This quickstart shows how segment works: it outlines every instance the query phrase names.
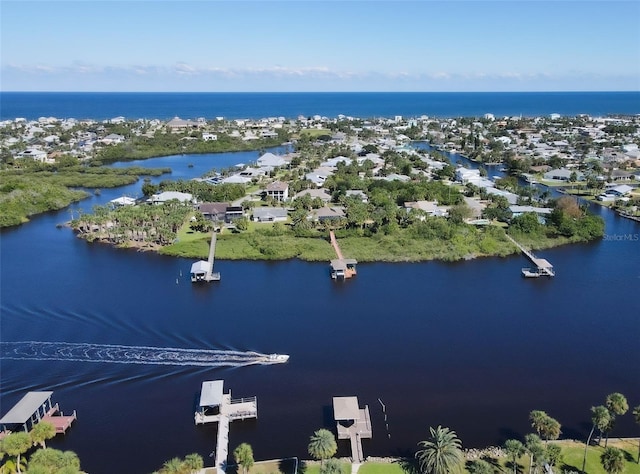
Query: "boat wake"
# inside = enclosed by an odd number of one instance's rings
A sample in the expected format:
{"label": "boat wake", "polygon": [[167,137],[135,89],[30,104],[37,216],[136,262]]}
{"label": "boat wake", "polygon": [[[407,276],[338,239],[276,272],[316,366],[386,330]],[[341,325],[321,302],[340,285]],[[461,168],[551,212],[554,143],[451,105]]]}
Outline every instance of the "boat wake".
{"label": "boat wake", "polygon": [[288,356],[275,354],[263,354],[251,351],[213,350],[114,345],[82,343],[25,341],[23,342],[0,342],[0,358],[8,360],[49,360],[129,364],[221,367],[238,367],[252,365],[265,365],[281,363],[288,361]]}

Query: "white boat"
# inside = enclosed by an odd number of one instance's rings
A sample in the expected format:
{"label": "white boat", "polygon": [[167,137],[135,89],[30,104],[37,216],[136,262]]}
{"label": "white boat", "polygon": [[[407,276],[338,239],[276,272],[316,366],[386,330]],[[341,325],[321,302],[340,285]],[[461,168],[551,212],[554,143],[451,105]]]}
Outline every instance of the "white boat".
{"label": "white boat", "polygon": [[270,354],[268,357],[270,362],[277,363],[284,363],[288,361],[289,359],[289,355],[279,354]]}

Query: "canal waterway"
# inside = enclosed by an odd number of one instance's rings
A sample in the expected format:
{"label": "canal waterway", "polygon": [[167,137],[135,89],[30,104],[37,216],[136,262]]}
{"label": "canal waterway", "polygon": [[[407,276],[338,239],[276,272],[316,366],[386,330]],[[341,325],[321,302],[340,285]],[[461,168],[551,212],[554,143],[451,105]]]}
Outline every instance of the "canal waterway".
{"label": "canal waterway", "polygon": [[[522,279],[519,268],[528,264],[522,256],[480,259],[456,263],[360,264],[358,277],[338,284],[329,279],[328,263],[215,261],[223,280],[212,285],[193,286],[187,278],[191,260],[118,249],[83,241],[61,224],[70,219],[69,209],[38,216],[25,225],[1,232],[1,342],[68,343],[290,354],[287,364],[231,367],[113,363],[102,360],[1,360],[0,408],[3,414],[29,390],[51,390],[64,411],[78,410],[78,420],[65,437],[52,440],[52,447],[77,451],[84,469],[92,474],[152,472],[170,458],[198,451],[211,465],[216,425],[195,427],[193,416],[202,381],[222,379],[235,397],[258,396],[258,420],[231,423],[230,449],[245,441],[253,446],[256,459],[294,456],[307,457],[306,447],[313,430],[331,426],[331,397],[354,395],[370,407],[374,439],[364,442],[365,456],[412,454],[431,426],[442,424],[456,430],[466,447],[486,446],[529,433],[528,413],[533,409],[545,410],[563,424],[563,436],[583,439],[588,433],[589,407],[602,403],[609,392],[623,392],[632,406],[640,404],[640,380],[637,369],[640,352],[640,303],[636,295],[640,284],[640,225],[604,209],[594,208],[606,221],[606,237],[600,241],[539,252],[556,266],[555,279]],[[208,170],[256,160],[257,152],[238,154],[164,157],[131,164],[173,167],[171,179],[196,177]],[[93,206],[122,195],[139,196],[141,183],[104,191],[72,207],[90,211]],[[632,436],[638,432],[629,414],[618,421],[612,436]],[[348,443],[340,441],[339,455],[348,455]],[[378,399],[386,406],[387,427]]]}

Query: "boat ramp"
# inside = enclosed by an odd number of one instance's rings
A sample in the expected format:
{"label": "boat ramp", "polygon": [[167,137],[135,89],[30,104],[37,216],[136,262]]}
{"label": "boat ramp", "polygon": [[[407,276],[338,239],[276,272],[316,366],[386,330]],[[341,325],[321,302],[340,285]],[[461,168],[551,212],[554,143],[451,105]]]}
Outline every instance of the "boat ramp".
{"label": "boat ramp", "polygon": [[199,261],[192,264],[190,273],[192,282],[201,282],[220,281],[220,272],[213,272],[215,252],[217,237],[215,229],[212,234],[209,252],[208,261]]}
{"label": "boat ramp", "polygon": [[217,474],[224,474],[227,466],[229,425],[231,421],[257,418],[257,397],[231,399],[231,390],[225,395],[223,389],[224,380],[215,380],[202,382],[199,409],[195,413],[195,425],[217,422],[218,426],[215,454],[215,468]]}
{"label": "boat ramp", "polygon": [[350,259],[344,258],[333,231],[330,231],[330,236],[331,244],[336,254],[337,259],[331,260],[330,264],[331,266],[331,279],[342,280],[353,277],[357,274],[356,268],[357,262],[355,259]]}
{"label": "boat ramp", "polygon": [[58,404],[53,404],[51,400],[52,391],[36,391],[29,392],[0,419],[0,424],[3,434],[7,434],[16,429],[21,429],[28,433],[37,423],[42,421],[47,422],[53,425],[57,434],[64,434],[71,425],[77,418],[76,411],[69,415],[65,415],[61,412]]}
{"label": "boat ramp", "polygon": [[537,278],[543,276],[551,277],[555,276],[555,272],[551,263],[545,259],[536,257],[534,254],[516,241],[511,236],[507,235],[505,236],[515,245],[516,245],[525,256],[530,259],[535,266],[535,268],[522,268],[522,275],[527,278]]}

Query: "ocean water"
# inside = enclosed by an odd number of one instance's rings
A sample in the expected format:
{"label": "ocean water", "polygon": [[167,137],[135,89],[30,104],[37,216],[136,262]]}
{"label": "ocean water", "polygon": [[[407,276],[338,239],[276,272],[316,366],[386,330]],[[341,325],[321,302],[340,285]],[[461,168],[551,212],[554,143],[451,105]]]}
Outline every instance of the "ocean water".
{"label": "ocean water", "polygon": [[481,116],[489,112],[497,116],[540,116],[555,113],[570,116],[581,114],[600,116],[611,114],[640,114],[640,91],[628,92],[521,92],[499,93],[431,93],[426,92],[406,93],[158,93],[84,93],[50,92],[0,92],[0,120],[19,118],[35,119],[45,116],[82,119],[89,118],[102,120],[120,116],[130,119],[147,118],[169,119],[178,116],[185,119],[202,117],[210,119],[220,116],[230,119],[241,118],[283,117],[292,118],[317,115],[335,117],[341,114],[358,117],[392,117],[398,115],[412,117],[424,115],[438,117]]}

